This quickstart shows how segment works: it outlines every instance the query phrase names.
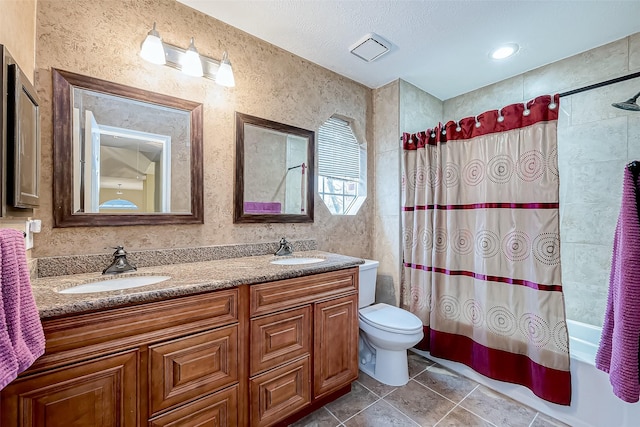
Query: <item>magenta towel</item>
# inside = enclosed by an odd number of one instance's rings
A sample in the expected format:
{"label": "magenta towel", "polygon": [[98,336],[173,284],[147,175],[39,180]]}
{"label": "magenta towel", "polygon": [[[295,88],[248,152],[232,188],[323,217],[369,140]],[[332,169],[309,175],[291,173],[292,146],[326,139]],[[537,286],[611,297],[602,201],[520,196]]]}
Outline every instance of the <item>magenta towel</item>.
{"label": "magenta towel", "polygon": [[37,308],[32,293],[25,251],[24,236],[22,232],[12,229],[0,229],[0,390],[8,384],[31,365],[45,350],[45,339]]}
{"label": "magenta towel", "polygon": [[281,203],[277,202],[244,202],[244,213],[256,214],[263,213],[281,213]]}
{"label": "magenta towel", "polygon": [[607,305],[601,339],[596,358],[596,368],[609,373],[614,394],[624,401],[631,403],[638,402],[640,397],[639,353],[640,339],[640,223],[636,202],[636,184],[631,171],[627,167],[624,172],[622,201],[614,239]]}

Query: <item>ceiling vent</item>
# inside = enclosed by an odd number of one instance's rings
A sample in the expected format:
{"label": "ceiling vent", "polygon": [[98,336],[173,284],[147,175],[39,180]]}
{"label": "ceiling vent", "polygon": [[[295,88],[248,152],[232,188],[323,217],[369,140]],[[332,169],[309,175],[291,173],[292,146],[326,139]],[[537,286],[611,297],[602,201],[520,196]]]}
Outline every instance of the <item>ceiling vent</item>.
{"label": "ceiling vent", "polygon": [[370,62],[377,59],[386,53],[390,51],[392,44],[373,32],[361,39],[361,40],[351,47],[350,52],[365,61]]}

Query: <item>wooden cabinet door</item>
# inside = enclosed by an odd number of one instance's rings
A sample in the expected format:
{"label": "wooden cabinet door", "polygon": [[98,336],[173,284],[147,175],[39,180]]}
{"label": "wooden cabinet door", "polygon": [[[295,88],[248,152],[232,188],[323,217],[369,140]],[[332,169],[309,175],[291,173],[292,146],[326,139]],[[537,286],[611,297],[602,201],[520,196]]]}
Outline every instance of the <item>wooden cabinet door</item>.
{"label": "wooden cabinet door", "polygon": [[358,373],[358,294],[351,295],[314,304],[314,398],[317,398],[329,392],[337,389],[357,379]]}
{"label": "wooden cabinet door", "polygon": [[150,397],[149,404],[152,415],[160,411],[202,396],[206,394],[230,385],[238,380],[237,356],[238,352],[238,325],[233,325],[177,339],[149,347],[150,385]]}
{"label": "wooden cabinet door", "polygon": [[15,381],[2,390],[1,401],[1,426],[6,427],[136,427],[138,402],[137,383],[137,366],[140,353],[136,350],[69,366]]}
{"label": "wooden cabinet door", "polygon": [[261,427],[273,425],[308,405],[311,399],[310,394],[310,361],[308,356],[269,371],[250,380],[250,426],[255,427]]}
{"label": "wooden cabinet door", "polygon": [[155,418],[149,421],[149,427],[176,427],[195,426],[218,427],[238,427],[238,387],[237,385],[213,394],[186,405]]}

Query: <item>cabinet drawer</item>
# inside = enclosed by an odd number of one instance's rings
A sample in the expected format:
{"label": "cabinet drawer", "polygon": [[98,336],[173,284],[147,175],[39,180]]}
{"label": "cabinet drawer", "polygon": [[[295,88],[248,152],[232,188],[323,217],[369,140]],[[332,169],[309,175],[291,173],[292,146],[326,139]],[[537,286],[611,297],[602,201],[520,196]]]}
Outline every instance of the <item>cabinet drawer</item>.
{"label": "cabinet drawer", "polygon": [[274,424],[308,405],[310,401],[310,358],[307,356],[298,360],[255,377],[250,380],[250,410],[251,426],[266,426]]}
{"label": "cabinet drawer", "polygon": [[250,286],[251,302],[251,316],[264,314],[309,303],[340,294],[358,291],[358,268],[349,269],[285,280],[255,285]]}
{"label": "cabinet drawer", "polygon": [[149,427],[173,427],[196,426],[237,427],[238,423],[238,386],[236,385],[181,407],[175,410],[150,420]]}
{"label": "cabinet drawer", "polygon": [[238,299],[238,289],[230,289],[211,293],[178,298],[170,300],[143,304],[139,306],[111,309],[103,312],[75,315],[59,319],[47,320],[43,323],[46,339],[46,353],[33,364],[31,372],[41,369],[44,365],[48,368],[109,353],[212,328],[238,321],[237,303]]}
{"label": "cabinet drawer", "polygon": [[312,317],[310,304],[303,307],[257,318],[251,320],[251,334],[250,375],[254,375],[308,353],[311,351]]}
{"label": "cabinet drawer", "polygon": [[237,356],[238,352],[238,325],[234,325],[155,345],[149,347],[149,362],[150,376],[149,381],[150,399],[149,406],[152,414],[230,385],[238,380]]}

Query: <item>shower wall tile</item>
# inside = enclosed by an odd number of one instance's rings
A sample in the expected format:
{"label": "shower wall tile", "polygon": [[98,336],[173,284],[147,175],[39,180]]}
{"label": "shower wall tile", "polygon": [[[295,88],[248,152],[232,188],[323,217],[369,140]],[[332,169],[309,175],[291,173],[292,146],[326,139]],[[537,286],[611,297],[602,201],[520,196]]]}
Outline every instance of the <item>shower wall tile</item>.
{"label": "shower wall tile", "polygon": [[[562,142],[559,146],[559,162],[569,165],[616,160],[627,160],[627,117],[616,117],[611,119],[566,127],[559,125],[558,139]],[[565,143],[569,141],[573,143]]]}
{"label": "shower wall tile", "polygon": [[612,248],[610,245],[583,244],[573,243],[567,243],[564,245],[573,245],[574,257],[572,265],[563,267],[563,280],[574,281],[582,284],[585,286],[590,285],[596,288],[606,287],[608,283]]}
{"label": "shower wall tile", "polygon": [[640,112],[636,112],[636,115],[627,117],[628,123],[627,127],[628,131],[627,138],[627,146],[628,151],[627,158],[629,161],[636,160],[640,160]]}
{"label": "shower wall tile", "polygon": [[463,95],[444,101],[444,120],[458,120],[467,117],[476,115],[489,110],[495,110],[516,102],[521,102],[523,99],[523,75],[516,76]]}
{"label": "shower wall tile", "polygon": [[626,160],[612,160],[614,161],[595,162],[583,163],[572,165],[569,171],[561,172],[560,180],[565,180],[564,184],[569,190],[563,193],[565,203],[610,203],[619,204],[621,193],[622,176],[624,168],[626,164]]}
{"label": "shower wall tile", "polygon": [[611,103],[625,101],[638,92],[640,85],[640,79],[632,79],[626,81],[581,93],[572,95],[572,117],[571,124],[574,125],[597,122],[611,118],[620,117],[626,117],[637,115],[638,112],[628,111],[612,107]]}
{"label": "shower wall tile", "polygon": [[629,36],[629,71],[636,71],[640,70],[640,32]]}
{"label": "shower wall tile", "polygon": [[591,287],[580,282],[574,282],[563,279],[563,288],[565,299],[566,314],[567,318],[592,325],[602,326],[603,322],[607,299],[607,286]]}
{"label": "shower wall tile", "polygon": [[443,121],[443,102],[437,98],[425,92],[413,85],[403,80],[400,80],[400,132],[414,133],[432,128],[438,123]]}
{"label": "shower wall tile", "polygon": [[559,136],[562,130],[571,125],[572,103],[572,97],[565,97],[560,100],[560,107],[558,121],[558,132]]}
{"label": "shower wall tile", "polygon": [[524,74],[524,99],[530,99],[542,94],[547,94],[566,91],[626,74],[628,70],[628,39],[626,38],[605,45],[531,71]]}
{"label": "shower wall tile", "polygon": [[615,230],[619,209],[614,203],[604,203],[588,204],[564,204],[561,222],[561,232],[563,241],[569,243],[590,243],[603,245],[607,247],[612,247],[613,237]]}

